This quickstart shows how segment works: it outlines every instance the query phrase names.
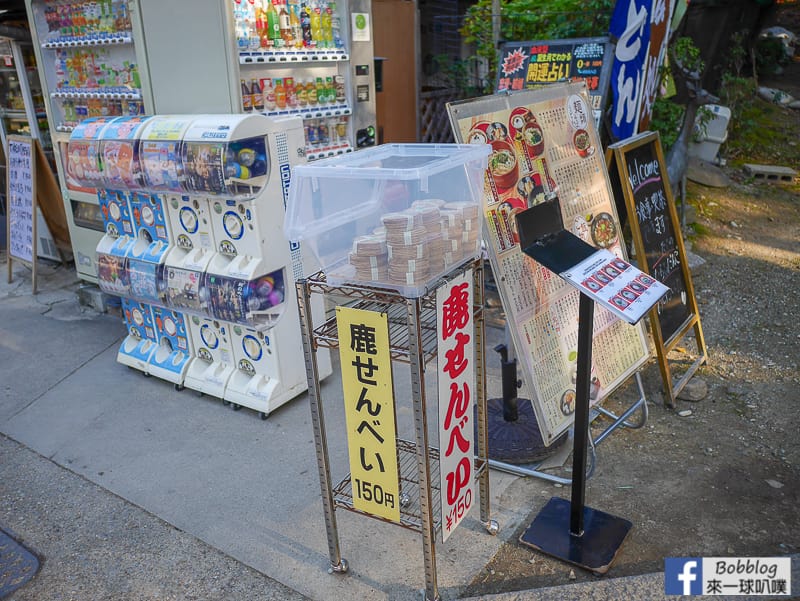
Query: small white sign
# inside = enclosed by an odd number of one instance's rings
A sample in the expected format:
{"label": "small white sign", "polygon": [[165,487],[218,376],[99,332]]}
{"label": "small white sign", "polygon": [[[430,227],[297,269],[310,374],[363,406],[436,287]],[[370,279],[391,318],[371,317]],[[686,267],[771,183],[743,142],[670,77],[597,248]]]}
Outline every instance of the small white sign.
{"label": "small white sign", "polygon": [[370,28],[369,13],[352,13],[351,17],[352,25],[352,42],[370,42]]}

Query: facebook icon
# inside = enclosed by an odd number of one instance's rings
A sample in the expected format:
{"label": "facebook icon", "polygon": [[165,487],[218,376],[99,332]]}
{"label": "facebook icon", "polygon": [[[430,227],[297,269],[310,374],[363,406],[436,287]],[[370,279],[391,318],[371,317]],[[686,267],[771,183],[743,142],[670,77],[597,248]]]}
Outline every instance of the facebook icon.
{"label": "facebook icon", "polygon": [[702,558],[689,557],[687,558],[665,558],[665,591],[666,595],[703,595],[702,566]]}

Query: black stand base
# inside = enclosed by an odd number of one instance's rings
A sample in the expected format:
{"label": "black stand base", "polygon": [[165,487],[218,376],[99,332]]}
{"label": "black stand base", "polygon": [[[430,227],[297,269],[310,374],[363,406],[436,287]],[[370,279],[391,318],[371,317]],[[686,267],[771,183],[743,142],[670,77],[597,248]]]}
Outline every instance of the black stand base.
{"label": "black stand base", "polygon": [[541,437],[539,426],[530,399],[515,399],[517,406],[517,419],[513,421],[507,421],[504,416],[504,401],[501,397],[487,400],[487,419],[488,455],[490,459],[513,464],[524,464],[540,462],[558,452],[568,439],[567,432],[556,438],[549,446],[545,445]]}
{"label": "black stand base", "polygon": [[632,526],[630,521],[587,507],[583,506],[583,522],[584,530],[582,536],[575,536],[570,533],[571,502],[554,496],[545,506],[520,538],[521,543],[544,553],[598,574],[606,574]]}

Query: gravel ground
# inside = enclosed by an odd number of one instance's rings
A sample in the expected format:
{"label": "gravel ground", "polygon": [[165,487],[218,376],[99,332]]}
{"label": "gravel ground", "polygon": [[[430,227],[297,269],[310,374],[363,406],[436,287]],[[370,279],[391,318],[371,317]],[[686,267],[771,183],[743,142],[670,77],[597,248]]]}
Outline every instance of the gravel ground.
{"label": "gravel ground", "polygon": [[[692,228],[686,231],[689,247],[703,262],[692,270],[709,357],[690,384],[697,385],[705,397],[698,402],[679,401],[675,410],[664,408],[660,374],[654,361],[641,372],[650,405],[650,417],[642,429],[617,431],[598,448],[598,468],[588,484],[586,505],[632,520],[634,526],[607,578],[662,571],[665,556],[780,556],[800,551],[800,448],[798,444],[800,387],[800,306],[795,295],[800,281],[800,184],[782,185],[753,182],[738,168],[727,169],[733,183],[729,188],[711,188],[689,183],[689,199],[695,208]],[[535,508],[467,591],[472,595],[518,590],[592,579],[592,575],[546,557],[516,542],[550,496],[569,496],[569,490],[533,479],[520,479],[508,491]],[[635,394],[628,386],[611,397],[605,406],[621,411]],[[671,354],[676,368],[696,348],[689,336],[684,350]],[[798,113],[788,113],[788,126],[800,131]]]}

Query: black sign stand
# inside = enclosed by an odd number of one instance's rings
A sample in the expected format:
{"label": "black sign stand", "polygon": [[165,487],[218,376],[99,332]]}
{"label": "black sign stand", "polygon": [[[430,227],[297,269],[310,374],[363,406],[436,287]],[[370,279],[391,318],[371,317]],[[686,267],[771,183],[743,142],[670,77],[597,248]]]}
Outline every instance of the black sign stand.
{"label": "black sign stand", "polygon": [[[520,538],[520,542],[544,553],[599,574],[607,572],[632,526],[628,520],[585,506],[586,473],[588,444],[594,299],[580,292],[577,356],[577,367],[571,501],[557,497],[552,497]],[[570,232],[563,229],[558,199],[532,207],[516,216],[522,251],[558,275],[592,256],[597,250]]]}

